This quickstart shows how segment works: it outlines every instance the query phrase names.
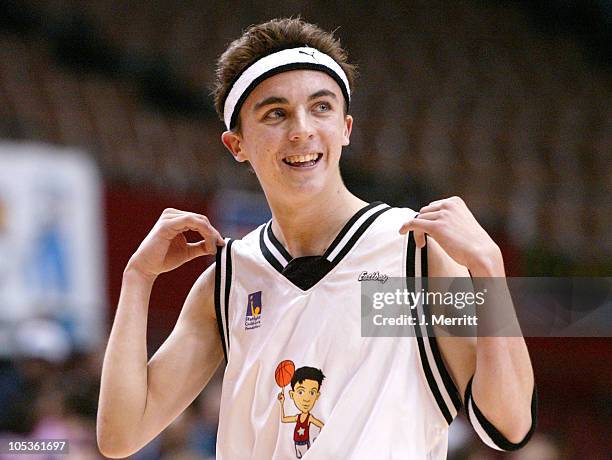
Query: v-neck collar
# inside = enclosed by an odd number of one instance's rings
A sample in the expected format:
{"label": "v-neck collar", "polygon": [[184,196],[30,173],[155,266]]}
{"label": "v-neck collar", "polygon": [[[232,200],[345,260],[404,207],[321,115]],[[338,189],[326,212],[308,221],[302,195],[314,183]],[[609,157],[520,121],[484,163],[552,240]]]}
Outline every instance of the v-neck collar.
{"label": "v-neck collar", "polygon": [[[355,213],[343,227],[322,256],[313,256],[320,259],[320,267],[312,279],[306,285],[311,287],[319,281],[341,261],[354,245],[359,238],[376,219],[379,215],[392,208],[383,202],[374,202],[364,207]],[[307,258],[293,258],[272,232],[272,219],[260,229],[260,248],[265,259],[280,273],[302,290],[308,290],[287,275],[286,270],[292,261],[296,262],[302,259],[312,259],[313,255]]]}

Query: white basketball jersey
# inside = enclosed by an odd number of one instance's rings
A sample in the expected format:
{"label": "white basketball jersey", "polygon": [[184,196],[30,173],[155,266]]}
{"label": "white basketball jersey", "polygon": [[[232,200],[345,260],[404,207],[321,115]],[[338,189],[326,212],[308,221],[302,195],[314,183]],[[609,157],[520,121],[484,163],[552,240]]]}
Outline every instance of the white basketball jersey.
{"label": "white basketball jersey", "polygon": [[[230,240],[217,255],[215,301],[219,326],[227,361],[223,383],[216,458],[225,460],[248,459],[446,459],[448,426],[461,406],[459,395],[444,365],[435,340],[422,331],[411,337],[361,337],[361,289],[359,277],[364,272],[395,277],[426,277],[426,252],[416,249],[412,235],[399,235],[399,227],[415,215],[413,210],[392,208],[383,203],[371,203],[353,216],[321,257],[293,258],[274,236],[269,221],[240,240]],[[281,403],[278,397],[282,390],[284,415],[298,421],[281,421]],[[282,361],[291,361],[295,368],[276,371]],[[308,375],[299,382],[287,383],[291,375]],[[320,384],[312,375],[313,369],[325,376]]]}

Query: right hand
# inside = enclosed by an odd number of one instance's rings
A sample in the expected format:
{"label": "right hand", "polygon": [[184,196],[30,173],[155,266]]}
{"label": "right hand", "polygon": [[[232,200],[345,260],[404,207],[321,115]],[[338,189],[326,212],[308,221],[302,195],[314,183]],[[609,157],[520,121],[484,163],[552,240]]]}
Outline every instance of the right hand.
{"label": "right hand", "polygon": [[[170,271],[195,258],[200,256],[216,254],[217,246],[223,247],[225,243],[219,232],[212,226],[207,218],[203,215],[170,208],[166,208],[152,229],[142,242],[127,264],[126,271],[133,270],[148,278],[153,279],[162,273]],[[195,243],[188,243],[183,233],[190,230],[195,231],[202,236],[203,240]]]}
{"label": "right hand", "polygon": [[284,401],[285,397],[283,392],[281,391],[278,395],[278,399],[282,404]]}

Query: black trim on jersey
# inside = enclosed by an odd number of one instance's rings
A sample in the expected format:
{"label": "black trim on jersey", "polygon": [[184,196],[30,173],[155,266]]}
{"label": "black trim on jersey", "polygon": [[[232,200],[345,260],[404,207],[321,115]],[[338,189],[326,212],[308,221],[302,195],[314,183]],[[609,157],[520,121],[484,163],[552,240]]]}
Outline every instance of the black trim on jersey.
{"label": "black trim on jersey", "polygon": [[506,438],[484,415],[477,406],[473,398],[472,391],[472,387],[473,375],[469,381],[465,393],[465,399],[467,419],[473,425],[469,412],[469,406],[470,404],[479,423],[486,433],[497,447],[506,451],[512,451],[517,450],[525,446],[532,436],[535,431],[537,423],[537,392],[535,384],[532,395],[531,408],[531,417],[532,421],[530,429],[523,439],[518,443],[513,443]]}
{"label": "black trim on jersey", "polygon": [[[272,266],[276,270],[284,276],[294,285],[303,291],[307,290],[316,284],[336,266],[354,246],[359,239],[379,216],[392,208],[381,202],[374,202],[358,210],[342,228],[329,247],[322,256],[313,256],[293,258],[273,234],[270,223],[262,227],[260,231],[260,248],[264,257]],[[266,243],[264,232],[267,232],[270,242],[288,262],[285,267],[274,255]],[[355,232],[331,261],[329,259],[330,254],[339,248],[342,239],[351,231]],[[383,206],[357,227],[355,227],[356,222],[365,214],[378,206]],[[307,270],[308,276],[303,280],[297,280],[296,276],[302,276]]]}
{"label": "black trim on jersey", "polygon": [[421,332],[418,332],[417,339],[418,346],[422,364],[430,389],[435,399],[442,414],[449,425],[453,422],[453,417],[449,410],[437,385],[428,361],[427,358],[423,338],[419,336]]}
{"label": "black trim on jersey", "polygon": [[[431,349],[445,387],[454,404],[456,410],[459,412],[462,406],[461,396],[459,391],[452,379],[443,360],[432,325],[428,323],[427,327],[427,334]],[[427,244],[421,249],[422,277],[428,277],[428,267]],[[428,305],[424,302],[423,307],[426,313],[428,309]],[[424,236],[427,240],[427,235]]]}
{"label": "black trim on jersey", "polygon": [[[442,395],[438,387],[429,364],[423,341],[422,331],[419,325],[416,308],[411,310],[411,314],[415,320],[415,336],[417,341],[422,367],[431,392],[435,399],[442,414],[450,426],[453,418],[447,407]],[[416,274],[416,245],[412,231],[410,231],[408,238],[406,264],[406,274],[412,273],[412,279]]]}
{"label": "black trim on jersey", "polygon": [[226,258],[225,287],[225,321],[226,333],[228,349],[228,354],[231,346],[230,340],[229,325],[229,299],[231,286],[232,274],[232,265],[231,248],[234,240],[230,239],[227,241]]}
{"label": "black trim on jersey", "polygon": [[[438,405],[441,412],[448,424],[452,423],[454,418],[448,407],[434,376],[431,368],[432,364],[436,366],[441,377],[445,388],[458,412],[461,407],[461,400],[458,392],[445,366],[432,330],[426,328],[427,335],[424,338],[417,314],[417,309],[412,309],[411,314],[414,319],[416,325],[414,329],[419,351],[422,367],[431,392]],[[406,278],[414,278],[416,273],[416,251],[417,249],[413,231],[408,234],[408,240],[406,258]],[[428,274],[427,255],[427,245],[421,251],[421,277],[426,278]],[[425,344],[424,340],[427,340],[431,349],[434,358],[434,362],[430,363],[425,348]],[[425,303],[422,308],[426,308]]]}
{"label": "black trim on jersey", "polygon": [[[428,252],[427,254],[428,247],[426,243],[425,245],[421,250],[421,275],[424,279],[428,277]],[[424,237],[427,244],[427,234],[424,234]]]}
{"label": "black trim on jersey", "polygon": [[452,379],[445,365],[437,343],[436,337],[428,332],[428,338],[433,355],[445,387],[458,413],[461,410],[462,404],[460,393]]}
{"label": "black trim on jersey", "polygon": [[[369,227],[380,215],[393,208],[387,207],[381,209],[373,214],[367,219],[362,224],[349,240],[339,253],[335,257],[331,262],[331,266],[330,270],[338,264],[352,248],[358,240]],[[349,230],[345,227],[341,232],[341,238],[337,237],[330,247],[333,249],[340,241]],[[363,209],[358,213],[359,217],[375,206],[369,205],[365,211]],[[332,251],[328,248],[324,255],[324,259],[326,259]],[[383,203],[372,203],[377,206]],[[338,243],[335,243],[337,239]]]}
{"label": "black trim on jersey", "polygon": [[227,364],[228,358],[227,350],[225,344],[225,332],[224,330],[221,312],[221,262],[222,254],[225,248],[223,247],[217,247],[215,272],[215,283],[214,296],[215,310],[220,337],[225,359]]}
{"label": "black trim on jersey", "polygon": [[416,257],[416,246],[412,231],[410,231],[408,236],[408,240],[406,256],[406,269],[405,274],[406,278],[414,278],[416,274],[415,270],[416,264],[415,255]]}
{"label": "black trim on jersey", "polygon": [[274,256],[270,251],[265,243],[264,237],[264,233],[267,226],[263,226],[260,232],[260,249],[262,253],[268,262],[278,271],[282,273],[283,267],[279,261]]}
{"label": "black trim on jersey", "polygon": [[355,213],[343,227],[335,238],[331,244],[324,253],[322,257],[327,258],[333,252],[338,245],[342,239],[351,229],[357,220],[364,214],[370,210],[384,203],[379,201],[368,204]]}
{"label": "black trim on jersey", "polygon": [[271,242],[275,247],[287,261],[289,263],[293,258],[288,252],[285,248],[276,237],[273,232],[271,223],[267,225],[267,233],[269,238]]}

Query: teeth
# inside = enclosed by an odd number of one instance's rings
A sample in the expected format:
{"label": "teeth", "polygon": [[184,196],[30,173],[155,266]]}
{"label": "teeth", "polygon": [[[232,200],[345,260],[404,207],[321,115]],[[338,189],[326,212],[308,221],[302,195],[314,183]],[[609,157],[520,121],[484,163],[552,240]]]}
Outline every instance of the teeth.
{"label": "teeth", "polygon": [[318,154],[314,153],[313,154],[303,155],[299,155],[291,156],[286,158],[285,161],[289,163],[299,163],[313,161],[317,159],[318,158]]}

